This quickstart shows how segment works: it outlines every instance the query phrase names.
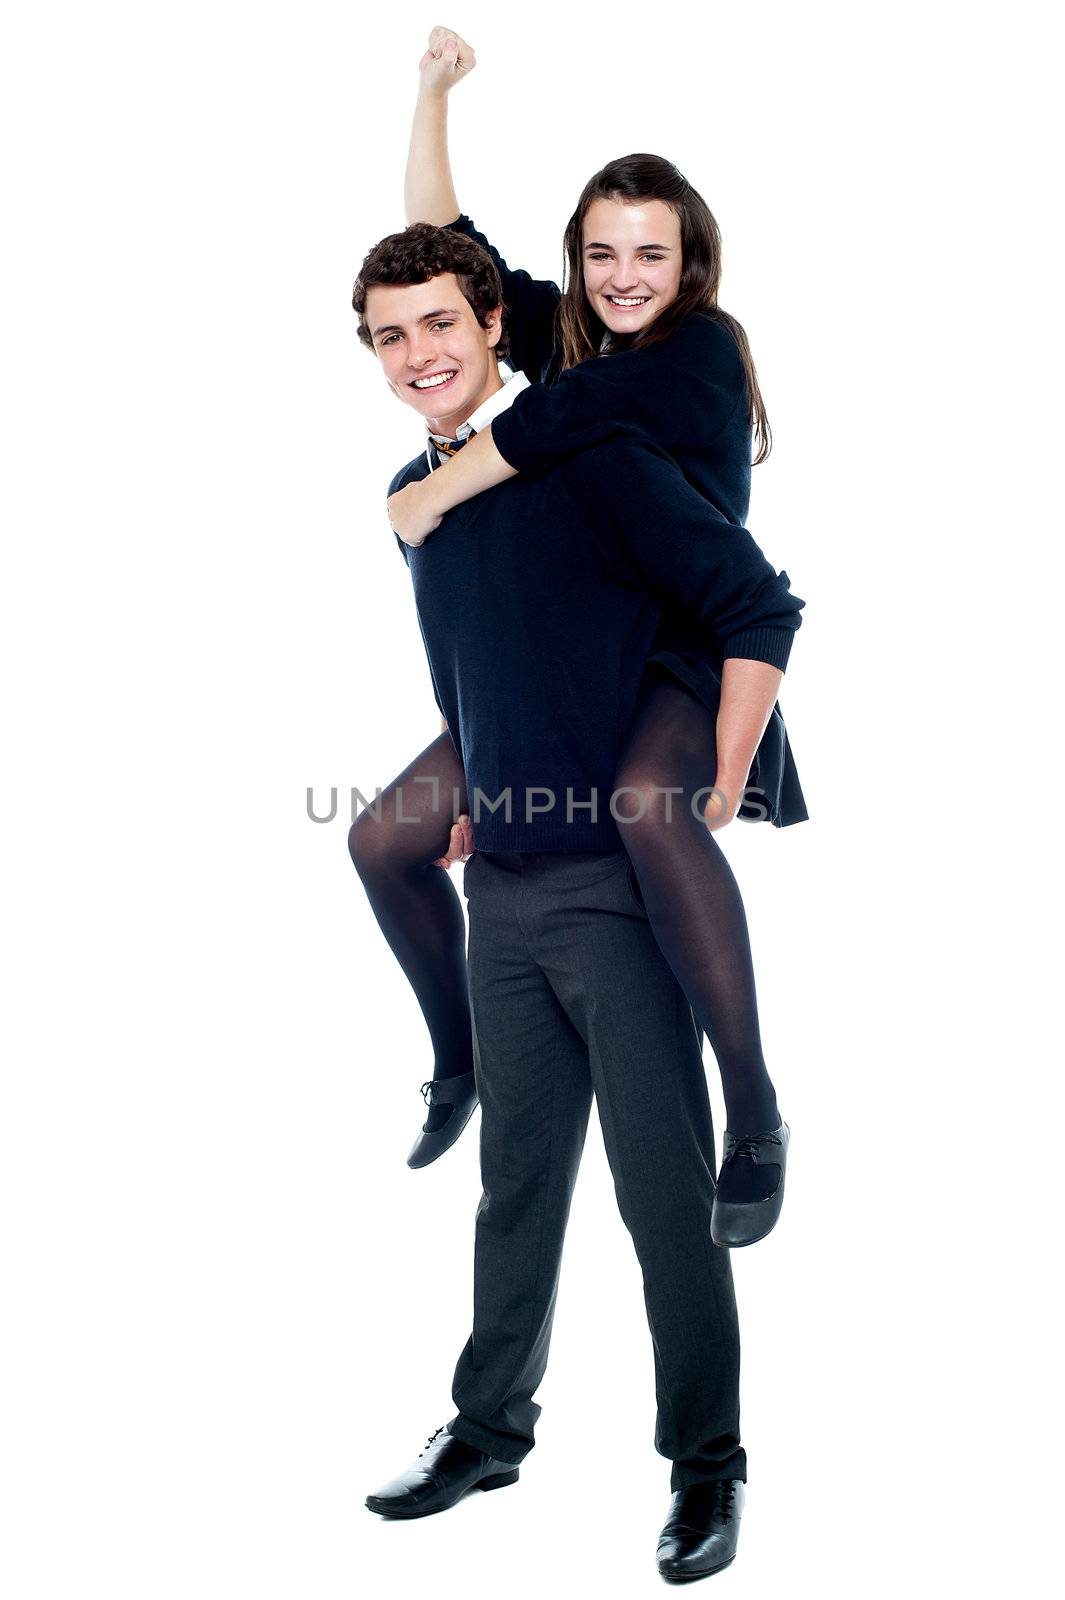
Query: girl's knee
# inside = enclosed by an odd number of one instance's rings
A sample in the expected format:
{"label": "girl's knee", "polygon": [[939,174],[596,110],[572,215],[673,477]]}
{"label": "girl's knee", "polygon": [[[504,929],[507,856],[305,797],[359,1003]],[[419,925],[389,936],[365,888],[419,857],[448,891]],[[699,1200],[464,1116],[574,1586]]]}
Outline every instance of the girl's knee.
{"label": "girl's knee", "polygon": [[623,834],[637,830],[646,833],[655,833],[673,823],[683,811],[686,804],[685,790],[679,785],[671,785],[665,775],[648,773],[644,770],[624,766],[619,770],[614,787],[614,810]]}
{"label": "girl's knee", "polygon": [[348,833],[348,849],[353,865],[361,878],[378,873],[388,866],[390,854],[390,830],[382,817],[375,816],[372,810],[364,810],[353,822]]}

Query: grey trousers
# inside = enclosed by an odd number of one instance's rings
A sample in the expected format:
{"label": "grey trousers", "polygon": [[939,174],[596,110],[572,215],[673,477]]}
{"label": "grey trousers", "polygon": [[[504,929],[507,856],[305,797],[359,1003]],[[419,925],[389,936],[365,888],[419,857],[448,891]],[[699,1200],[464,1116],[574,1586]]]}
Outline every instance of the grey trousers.
{"label": "grey trousers", "polygon": [[526,854],[477,851],[465,866],[464,889],[469,905],[469,964],[477,1081],[482,1108],[480,1156],[483,1191],[476,1218],[473,1330],[454,1371],[452,1434],[498,1459],[517,1464],[532,1447],[540,1407],[532,1399],[546,1368],[567,1221],[594,1092],[620,1211],[642,1268],[646,1309],[653,1343],[658,1407],[655,1447],[673,1462],[672,1489],[709,1479],[746,1477],[746,1458],[739,1439],[739,1336],[729,1253],[712,1245],[710,1223],[716,1171],[710,1105],[693,1012],[653,937],[625,852]]}

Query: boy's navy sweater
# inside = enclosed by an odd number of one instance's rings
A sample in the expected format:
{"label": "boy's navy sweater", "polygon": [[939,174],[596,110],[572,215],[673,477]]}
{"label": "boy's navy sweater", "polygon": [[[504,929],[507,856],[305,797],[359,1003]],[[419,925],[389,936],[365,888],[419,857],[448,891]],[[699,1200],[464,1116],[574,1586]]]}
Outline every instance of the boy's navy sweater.
{"label": "boy's navy sweater", "polygon": [[[464,769],[476,843],[480,849],[521,851],[616,850],[623,845],[609,802],[622,746],[665,606],[684,608],[706,649],[722,660],[730,656],[758,659],[785,669],[803,601],[791,594],[787,573],[776,574],[746,529],[729,521],[690,486],[669,456],[635,428],[564,459],[552,472],[527,472],[448,512],[438,529],[417,549],[396,540],[410,570],[436,697]],[[423,452],[394,477],[388,493],[429,474]]]}

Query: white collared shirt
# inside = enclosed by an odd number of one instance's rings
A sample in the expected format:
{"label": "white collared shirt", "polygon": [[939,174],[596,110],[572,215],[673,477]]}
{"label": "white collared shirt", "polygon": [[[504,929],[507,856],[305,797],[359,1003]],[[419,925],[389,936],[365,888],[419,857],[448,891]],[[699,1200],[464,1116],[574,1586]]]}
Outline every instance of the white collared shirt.
{"label": "white collared shirt", "polygon": [[[530,386],[528,377],[522,371],[514,372],[504,360],[499,363],[503,383],[501,388],[493,392],[456,431],[455,440],[463,440],[490,424],[492,420],[510,406],[519,393]],[[434,447],[435,436],[430,432],[426,450],[430,471],[450,458]]]}

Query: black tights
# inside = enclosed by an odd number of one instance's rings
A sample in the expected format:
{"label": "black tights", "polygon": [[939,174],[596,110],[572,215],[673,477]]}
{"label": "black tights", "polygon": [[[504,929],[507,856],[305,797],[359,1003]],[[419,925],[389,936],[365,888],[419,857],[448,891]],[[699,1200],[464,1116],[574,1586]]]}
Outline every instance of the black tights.
{"label": "black tights", "polygon": [[[465,775],[448,733],[444,732],[405,769],[372,805],[355,819],[348,836],[349,851],[381,929],[413,988],[428,1027],[435,1054],[433,1079],[463,1074],[474,1068],[463,911],[448,872],[432,863],[446,854],[453,820],[468,809]],[[432,1132],[447,1120],[449,1105],[431,1106],[424,1128]]]}
{"label": "black tights", "polygon": [[[693,815],[691,796],[713,784],[716,773],[716,721],[697,699],[672,679],[647,675],[614,784],[620,835],[631,860],[653,932],[711,1042],[721,1074],[729,1131],[741,1135],[779,1125],[775,1095],[762,1054],[750,944],[741,894],[726,857],[702,819],[705,792]],[[468,809],[465,776],[448,734],[443,733],[384,791],[378,807],[360,813],[349,833],[349,850],[380,927],[415,991],[435,1049],[434,1079],[469,1072],[473,1064],[463,913],[449,874],[431,863],[446,853],[453,818]],[[433,1107],[426,1128],[444,1123],[448,1106]]]}

